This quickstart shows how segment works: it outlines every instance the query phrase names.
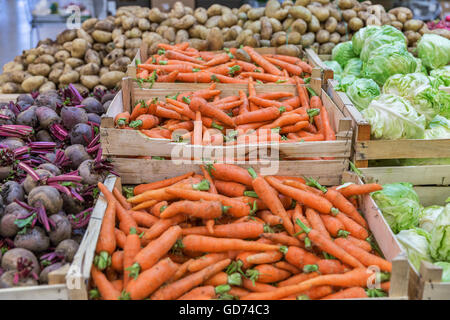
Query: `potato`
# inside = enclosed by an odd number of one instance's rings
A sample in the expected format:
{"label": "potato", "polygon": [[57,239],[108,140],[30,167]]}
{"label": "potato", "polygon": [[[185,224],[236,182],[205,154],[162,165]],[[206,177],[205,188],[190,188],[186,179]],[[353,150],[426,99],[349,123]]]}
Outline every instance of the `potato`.
{"label": "potato", "polygon": [[4,73],[11,72],[20,71],[24,70],[24,66],[21,64],[14,62],[8,62],[10,63],[6,63],[3,67],[3,71]]}
{"label": "potato", "polygon": [[190,38],[198,38],[204,40],[205,41],[209,31],[205,26],[200,25],[196,25],[189,29],[189,32]]}
{"label": "potato", "polygon": [[[26,57],[25,62],[28,64],[34,63],[34,62],[37,58],[38,56],[35,54],[28,54]],[[22,67],[23,69],[23,66]]]}
{"label": "potato", "polygon": [[348,24],[346,22],[342,21],[337,24],[336,31],[341,35],[346,35],[344,34],[348,33]]}
{"label": "potato", "polygon": [[329,17],[326,22],[325,24],[325,28],[328,32],[332,33],[336,31],[338,21],[333,17]]}
{"label": "potato", "polygon": [[342,21],[343,17],[342,16],[342,11],[339,9],[332,6],[329,6],[328,8],[330,13],[330,17],[333,17],[338,22]]}
{"label": "potato", "polygon": [[356,17],[353,17],[349,22],[349,28],[353,31],[357,31],[365,26],[362,20]]}
{"label": "potato", "polygon": [[122,29],[125,30],[129,30],[137,26],[138,20],[138,18],[133,16],[128,16],[130,17],[123,17],[122,20]]}
{"label": "potato", "polygon": [[217,16],[221,15],[222,13],[222,6],[218,4],[213,4],[207,9],[207,13],[208,17]]}
{"label": "potato", "polygon": [[223,47],[226,48],[234,48],[238,46],[238,44],[236,40],[232,40],[228,41],[224,41]]}
{"label": "potato", "polygon": [[252,9],[251,5],[247,4],[243,4],[239,9],[239,12],[243,12],[246,13],[251,9]]}
{"label": "potato", "polygon": [[[127,39],[125,42],[125,48],[129,49],[132,48],[138,48],[140,47],[142,43],[142,39],[138,38],[133,38],[135,39]],[[121,50],[120,48],[119,50]]]}
{"label": "potato", "polygon": [[46,76],[50,73],[51,69],[49,65],[48,64],[40,63],[38,64],[30,64],[28,67],[27,71],[36,76],[37,75]]}
{"label": "potato", "polygon": [[294,2],[291,0],[285,0],[281,5],[282,8],[289,7],[294,5]]}
{"label": "potato", "polygon": [[208,44],[208,49],[212,51],[219,50],[223,48],[224,38],[223,40],[223,35],[219,28],[214,28],[210,30],[206,40],[207,40]]}
{"label": "potato", "polygon": [[175,29],[171,27],[168,27],[164,32],[162,36],[167,40],[170,42],[174,42],[176,36]]}
{"label": "potato", "polygon": [[276,11],[278,11],[281,7],[280,2],[279,4],[278,0],[270,0],[266,3],[265,10],[265,16],[269,17],[270,18],[275,18]]}
{"label": "potato", "polygon": [[197,8],[194,12],[194,16],[199,24],[203,24],[208,20],[208,16],[207,12],[205,8],[199,7],[201,8]]}
{"label": "potato", "polygon": [[222,17],[220,16],[212,16],[206,21],[205,26],[206,28],[210,29],[214,27],[217,27],[219,22],[220,21]]}
{"label": "potato", "polygon": [[50,73],[48,77],[48,79],[54,83],[59,84],[59,79],[62,74],[63,74],[64,70],[62,69],[53,69]]}
{"label": "potato", "polygon": [[252,32],[251,30],[246,29],[240,33],[236,39],[236,40],[239,45],[243,44],[245,40],[247,37],[251,37],[253,33]]}
{"label": "potato", "polygon": [[64,43],[73,41],[77,36],[77,33],[75,29],[67,29],[58,35],[56,40],[58,44],[64,44]]}
{"label": "potato", "polygon": [[121,48],[121,49],[125,48],[125,42],[127,39],[128,38],[124,35],[122,35],[120,36],[115,39],[114,40],[114,47],[117,48]]}
{"label": "potato", "polygon": [[224,13],[218,23],[219,28],[230,27],[236,24],[238,20],[237,16],[231,13]]}
{"label": "potato", "polygon": [[95,25],[98,21],[98,19],[96,18],[92,18],[85,20],[82,24],[82,29],[87,32],[93,29]]}
{"label": "potato", "polygon": [[288,44],[289,45],[283,45],[276,48],[276,53],[278,54],[292,56],[298,57],[300,55],[301,51],[297,46]]}
{"label": "potato", "polygon": [[332,49],[335,47],[335,43],[329,42],[328,42],[320,45],[318,53],[321,54],[327,55],[332,53]]}
{"label": "potato", "polygon": [[399,21],[391,21],[389,24],[401,31],[402,31],[403,27],[403,24]]}
{"label": "potato", "polygon": [[[379,18],[372,14],[370,14],[365,21],[366,23],[366,25],[374,25],[381,26],[382,24]],[[362,20],[364,20],[363,18]]]}
{"label": "potato", "polygon": [[52,55],[46,54],[42,54],[44,55],[39,56],[34,62],[38,64],[41,63],[46,64],[50,66],[54,64],[55,63],[55,59]]}
{"label": "potato", "polygon": [[301,19],[308,23],[311,22],[312,16],[312,15],[311,11],[306,8],[302,6],[299,6],[295,5],[297,6],[293,6],[289,9],[289,13],[293,18],[297,19]]}
{"label": "potato", "polygon": [[16,83],[20,84],[27,78],[31,76],[31,74],[25,71],[16,71],[11,73],[11,80]]}
{"label": "potato", "polygon": [[100,30],[96,30],[92,33],[92,37],[96,40],[95,41],[102,43],[108,43],[108,42],[112,41],[112,33],[110,32]]}
{"label": "potato", "polygon": [[194,16],[190,15],[187,15],[182,18],[176,23],[172,26],[178,29],[187,29],[191,27],[196,22],[196,18]]}
{"label": "potato", "polygon": [[[40,87],[45,81],[45,77],[40,75],[36,76],[33,76],[26,79],[21,85],[24,91],[29,93],[33,91],[38,90]],[[3,87],[2,90],[5,94],[6,93],[4,89]]]}
{"label": "potato", "polygon": [[413,15],[412,11],[408,8],[404,7],[397,7],[388,11],[388,13],[395,15],[400,22],[404,23],[408,20],[413,19]]}
{"label": "potato", "polygon": [[271,45],[270,40],[260,40],[260,46],[263,47],[270,47]]}
{"label": "potato", "polygon": [[250,23],[249,24],[247,28],[251,30],[253,34],[258,33],[261,31],[261,21],[259,20],[255,21],[254,21]]}
{"label": "potato", "polygon": [[319,20],[313,15],[312,17],[311,15],[311,20],[308,24],[308,31],[315,32],[319,31],[321,27],[320,24]]}
{"label": "potato", "polygon": [[283,26],[282,26],[281,22],[274,18],[269,18],[269,20],[272,26],[272,31],[274,32],[278,32],[283,30]]}
{"label": "potato", "polygon": [[248,18],[251,20],[257,20],[261,18],[264,15],[265,9],[266,8],[262,7],[260,8],[254,8],[250,9],[247,13]]}
{"label": "potato", "polygon": [[286,32],[282,31],[281,31],[273,34],[271,40],[271,46],[276,47],[280,46],[286,43]]}
{"label": "potato", "polygon": [[41,93],[41,94],[49,91],[56,90],[56,84],[50,81],[46,81],[39,89],[39,93]]}
{"label": "potato", "polygon": [[420,33],[416,32],[412,30],[408,30],[404,32],[405,36],[406,37],[408,41],[408,45],[410,45],[410,46],[415,43],[421,39],[421,37]]}
{"label": "potato", "polygon": [[131,59],[135,59],[134,58],[136,55],[139,49],[140,48],[129,48],[125,50],[125,56],[126,56]]}
{"label": "potato", "polygon": [[[261,32],[260,32],[262,41],[263,40],[270,40],[272,33],[272,25],[270,22],[269,18],[265,17],[262,17],[260,21],[261,23]],[[279,2],[275,0],[277,3]]]}
{"label": "potato", "polygon": [[96,51],[92,49],[88,49],[86,53],[84,58],[86,63],[92,63],[98,65],[102,64],[101,63],[101,60],[99,55]]}
{"label": "potato", "polygon": [[140,18],[138,21],[137,25],[138,27],[141,31],[145,31],[150,30],[151,26],[149,20],[148,20],[144,18]]}
{"label": "potato", "polygon": [[286,8],[276,11],[273,17],[274,18],[280,21],[282,21],[287,17],[289,13],[289,8],[291,7],[286,7]]}
{"label": "potato", "polygon": [[320,44],[328,42],[330,37],[330,33],[326,30],[319,30],[316,35],[316,41]]}
{"label": "potato", "polygon": [[77,58],[83,58],[88,48],[88,43],[87,41],[83,39],[77,38],[72,43],[71,53],[72,57]]}
{"label": "potato", "polygon": [[117,71],[110,71],[101,76],[100,82],[105,86],[108,88],[113,88],[119,83],[122,78],[126,76],[127,75],[123,72]]}
{"label": "potato", "polygon": [[89,44],[93,44],[94,40],[85,30],[81,29],[77,29],[77,38],[86,40]]}
{"label": "potato", "polygon": [[95,43],[92,47],[92,49],[98,52],[99,54],[99,55],[104,51],[106,51],[106,44],[102,43]]}
{"label": "potato", "polygon": [[111,32],[113,31],[115,27],[113,22],[109,20],[105,19],[106,20],[101,20],[96,23],[94,27],[96,30],[100,30],[104,31]]}
{"label": "potato", "polygon": [[109,66],[109,70],[112,71],[119,71],[126,72],[127,68],[127,66],[131,63],[131,59],[129,57],[125,56],[125,57],[118,58],[118,59],[114,61],[114,63]]}
{"label": "potato", "polygon": [[424,22],[420,20],[414,19],[410,20],[409,20],[404,24],[404,28],[406,31],[410,30],[416,32],[417,32],[421,29],[424,24]]}
{"label": "potato", "polygon": [[309,4],[308,8],[311,12],[320,22],[324,22],[325,21],[330,17],[330,13],[327,7],[322,7],[310,5]]}
{"label": "potato", "polygon": [[339,33],[335,32],[330,34],[329,42],[336,44],[338,44],[340,42],[341,36]]}
{"label": "potato", "polygon": [[192,38],[191,37],[188,41],[191,47],[192,47],[200,51],[203,51],[208,50],[208,41],[204,39]]}
{"label": "potato", "polygon": [[302,35],[306,33],[308,26],[306,22],[304,20],[300,19],[296,19],[292,24],[290,27],[292,31],[298,32],[298,33],[302,34]]}
{"label": "potato", "polygon": [[[20,85],[13,82],[8,82],[4,84],[3,85],[1,88],[1,92],[5,94],[16,93],[20,92],[26,89],[21,89],[24,88],[20,86]],[[30,92],[34,90],[29,90],[31,91],[27,91],[25,92]],[[26,81],[25,79],[24,83]]]}
{"label": "potato", "polygon": [[66,59],[65,63],[73,68],[76,68],[83,65],[84,63],[84,61],[80,59],[76,58],[70,58]]}
{"label": "potato", "polygon": [[175,43],[177,44],[185,42],[189,39],[189,33],[185,30],[178,30],[176,34]]}
{"label": "potato", "polygon": [[125,32],[125,36],[128,38],[142,38],[142,32],[139,28],[135,27]]}
{"label": "potato", "polygon": [[303,47],[308,47],[312,45],[315,41],[315,34],[313,32],[309,32],[303,35],[302,36],[301,42],[300,42]]}
{"label": "potato", "polygon": [[347,9],[349,10],[345,10],[342,12],[342,16],[344,20],[348,22],[349,21],[353,18],[357,17],[357,13],[353,10]]}
{"label": "potato", "polygon": [[167,14],[160,11],[159,8],[152,8],[149,13],[149,20],[152,22],[159,23],[166,19],[167,19]]}
{"label": "potato", "polygon": [[306,7],[309,3],[310,5],[311,0],[296,0],[295,5],[296,6],[304,6]]}
{"label": "potato", "polygon": [[75,83],[78,82],[79,78],[79,73],[73,70],[72,71],[66,72],[65,72],[60,76],[59,80],[59,84],[62,85],[67,85],[71,83]]}
{"label": "potato", "polygon": [[356,1],[352,0],[338,0],[337,3],[338,6],[341,10],[350,9],[354,7],[356,3]]}

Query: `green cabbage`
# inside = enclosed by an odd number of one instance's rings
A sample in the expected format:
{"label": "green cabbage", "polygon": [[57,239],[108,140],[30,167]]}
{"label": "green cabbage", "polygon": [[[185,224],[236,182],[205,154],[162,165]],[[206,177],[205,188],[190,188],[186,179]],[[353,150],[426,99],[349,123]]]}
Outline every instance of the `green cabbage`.
{"label": "green cabbage", "polygon": [[334,76],[339,75],[343,72],[343,70],[339,63],[337,61],[329,60],[328,61],[324,61],[324,64],[328,67],[333,70],[334,74]]}
{"label": "green cabbage", "polygon": [[415,58],[403,47],[397,44],[386,44],[371,51],[369,58],[366,62],[363,63],[362,73],[362,77],[374,79],[373,80],[378,83],[381,87],[389,77],[395,74],[408,74],[416,71],[417,63]]}
{"label": "green cabbage", "polygon": [[406,98],[415,96],[421,87],[426,87],[430,85],[430,79],[426,74],[422,73],[411,73],[409,74],[397,74],[393,75],[387,79],[383,86],[383,93],[388,94],[392,94],[400,96]]}
{"label": "green cabbage", "polygon": [[358,79],[356,76],[352,75],[348,75],[344,76],[345,75],[341,74],[339,82],[339,84],[336,88],[337,91],[342,91],[346,92],[347,88],[352,84]]}
{"label": "green cabbage", "polygon": [[382,212],[382,213],[392,230],[396,234],[402,230],[406,230],[418,226],[422,208],[419,202],[419,198],[417,194],[414,190],[412,184],[408,183],[394,183],[392,184],[387,184],[383,185],[383,189],[372,194],[372,197]]}
{"label": "green cabbage", "polygon": [[391,46],[393,45],[401,47],[406,50],[407,46],[407,42],[406,38],[402,32],[396,28],[392,26],[388,25],[384,25],[378,30],[377,30],[365,40],[360,56],[360,59],[365,62],[368,61],[373,51],[378,48],[385,45]]}
{"label": "green cabbage", "polygon": [[368,107],[371,101],[380,95],[380,89],[376,83],[371,79],[366,79],[358,79],[354,82],[347,88],[346,93],[349,97],[358,110],[362,110]]}
{"label": "green cabbage", "polygon": [[430,69],[436,69],[445,66],[450,63],[450,40],[438,35],[434,34],[424,34],[421,39],[418,43],[417,48],[418,56],[422,61],[425,66]]}
{"label": "green cabbage", "polygon": [[428,232],[419,228],[412,228],[412,229],[400,231],[396,236],[397,239],[406,251],[408,256],[409,260],[416,270],[420,270],[421,261],[425,260],[426,261],[433,262],[429,254],[429,240],[430,236]]}
{"label": "green cabbage", "polygon": [[349,60],[342,73],[343,75],[348,76],[352,75],[356,77],[360,77],[363,64],[363,62],[358,58],[353,58]]}
{"label": "green cabbage", "polygon": [[349,60],[356,57],[355,53],[354,53],[352,44],[351,40],[346,42],[340,43],[333,48],[332,51],[332,60],[336,61],[340,64],[342,68],[344,68]]}
{"label": "green cabbage", "polygon": [[436,78],[437,82],[438,82],[438,86],[450,86],[450,65],[448,65],[446,66],[438,69],[432,70],[429,75],[435,78]]}
{"label": "green cabbage", "polygon": [[450,282],[450,263],[446,262],[436,262],[435,265],[442,268],[443,269],[442,278],[441,282]]}
{"label": "green cabbage", "polygon": [[370,37],[371,35],[375,33],[381,29],[379,26],[374,25],[370,25],[366,27],[361,29],[353,35],[352,40],[353,49],[356,55],[358,56],[360,55],[366,39]]}
{"label": "green cabbage", "polygon": [[404,139],[423,139],[425,131],[426,120],[424,116],[419,116],[415,110],[408,101],[399,96],[383,94],[371,102],[368,107],[361,112],[364,118],[370,123],[372,136],[376,139],[385,139],[389,140]]}
{"label": "green cabbage", "polygon": [[444,211],[444,207],[442,206],[434,205],[425,208],[422,210],[422,214],[419,223],[419,227],[427,231],[427,232],[431,232],[433,228],[434,224],[435,221],[440,214]]}
{"label": "green cabbage", "polygon": [[441,261],[450,262],[450,204],[447,204],[444,211],[439,215],[435,221],[434,226],[431,232],[430,250],[432,258],[436,260]]}
{"label": "green cabbage", "polygon": [[428,128],[425,131],[425,139],[450,139],[450,120],[438,115],[428,124]]}

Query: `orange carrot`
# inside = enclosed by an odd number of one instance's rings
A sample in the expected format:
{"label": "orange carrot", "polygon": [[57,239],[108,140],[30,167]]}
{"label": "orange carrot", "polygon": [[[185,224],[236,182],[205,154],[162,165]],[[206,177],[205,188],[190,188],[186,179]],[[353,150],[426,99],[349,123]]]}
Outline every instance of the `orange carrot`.
{"label": "orange carrot", "polygon": [[96,253],[99,254],[102,252],[106,252],[110,255],[112,255],[116,248],[115,226],[116,208],[116,201],[109,201],[104,216],[97,243],[96,249]]}
{"label": "orange carrot", "polygon": [[213,264],[217,262],[228,258],[233,259],[236,257],[237,253],[233,251],[229,252],[219,253],[209,253],[204,255],[199,258],[192,261],[187,268],[190,272],[196,272],[205,268],[208,266]]}
{"label": "orange carrot", "polygon": [[195,111],[200,111],[202,115],[208,116],[216,119],[231,127],[235,127],[235,124],[232,118],[231,118],[223,111],[208,104],[208,103],[205,99],[198,97],[193,97],[189,105],[192,110]]}
{"label": "orange carrot", "polygon": [[339,192],[335,190],[328,189],[324,196],[326,198],[339,210],[347,215],[358,223],[362,226],[366,228],[368,227],[367,223],[350,201],[349,201]]}
{"label": "orange carrot", "polygon": [[111,268],[115,270],[116,272],[121,273],[123,272],[123,257],[124,253],[122,250],[118,250],[113,253],[111,257]]}
{"label": "orange carrot", "polygon": [[291,273],[285,270],[277,268],[269,264],[259,264],[250,271],[247,270],[247,273],[251,274],[257,282],[266,283],[273,283],[281,281],[286,279],[290,277]]}
{"label": "orange carrot", "polygon": [[92,266],[91,271],[92,280],[99,291],[101,296],[104,300],[118,300],[121,294],[106,277],[105,275],[94,266]]}
{"label": "orange carrot", "polygon": [[127,111],[128,112],[123,112],[116,115],[114,121],[117,127],[122,128],[129,124],[130,117],[130,113]]}
{"label": "orange carrot", "polygon": [[159,189],[165,187],[167,187],[185,179],[193,175],[195,173],[193,172],[188,172],[188,173],[175,177],[155,182],[146,184],[142,184],[135,187],[134,190],[134,195],[138,195],[146,191],[151,190]]}
{"label": "orange carrot", "polygon": [[382,186],[378,184],[374,183],[370,184],[365,184],[361,185],[351,184],[343,188],[340,188],[338,191],[347,198],[356,195],[361,195],[371,193],[377,191],[382,190]]}
{"label": "orange carrot", "polygon": [[158,221],[147,230],[145,232],[143,238],[145,240],[152,240],[160,236],[170,228],[170,227],[180,223],[186,219],[183,215],[179,215],[172,218],[166,219],[161,219]]}
{"label": "orange carrot", "polygon": [[128,283],[130,276],[130,271],[127,269],[132,266],[135,257],[141,249],[141,242],[138,234],[137,233],[136,229],[132,229],[128,235],[125,244],[123,252],[124,252],[123,257],[123,268],[124,266],[123,273],[124,274],[123,283],[124,287],[126,287]]}
{"label": "orange carrot", "polygon": [[298,284],[307,280],[318,277],[320,274],[316,272],[312,272],[310,273],[300,273],[289,278],[285,280],[278,283],[278,287],[284,287],[293,285]]}
{"label": "orange carrot", "polygon": [[143,211],[131,211],[130,209],[129,213],[131,216],[136,222],[140,227],[145,227],[149,228],[150,227],[159,220],[159,219],[152,215]]}
{"label": "orange carrot", "polygon": [[161,213],[160,217],[164,219],[166,218],[170,218],[181,213],[191,216],[206,219],[212,219],[217,218],[221,216],[223,211],[221,203],[218,201],[191,201],[185,200],[183,201],[173,202]]}
{"label": "orange carrot", "polygon": [[280,247],[277,245],[273,245],[261,243],[254,241],[247,241],[239,239],[217,238],[210,237],[198,235],[187,235],[183,240],[184,248],[187,250],[202,252],[221,252],[233,250],[258,251],[263,251],[278,250]]}
{"label": "orange carrot", "polygon": [[331,240],[331,238],[322,220],[321,219],[319,214],[314,210],[310,208],[307,208],[305,212],[306,217],[311,227],[321,233],[327,238]]}
{"label": "orange carrot", "polygon": [[144,129],[144,130],[153,128],[154,127],[159,124],[159,119],[156,117],[152,115],[148,114],[144,114],[139,116],[138,116],[135,121],[132,121],[129,126],[136,129]]}
{"label": "orange carrot", "polygon": [[212,299],[216,295],[216,291],[213,285],[207,285],[195,288],[186,293],[177,299],[178,300],[208,300]]}
{"label": "orange carrot", "polygon": [[279,261],[273,264],[273,265],[278,268],[281,269],[288,271],[293,274],[298,274],[302,271],[301,270],[289,263],[285,261]]}
{"label": "orange carrot", "polygon": [[343,299],[352,299],[367,298],[367,294],[363,288],[361,287],[349,287],[351,288],[344,289],[332,294],[326,296],[321,299],[322,300]]}
{"label": "orange carrot", "polygon": [[283,233],[264,233],[260,235],[265,238],[269,239],[275,243],[278,243],[287,246],[300,246],[302,245],[300,241],[298,239]]}
{"label": "orange carrot", "polygon": [[241,114],[236,117],[235,120],[236,125],[240,125],[249,123],[269,121],[277,118],[280,116],[281,112],[285,110],[284,108],[270,107],[266,107],[268,108],[260,109],[246,113]]}
{"label": "orange carrot", "polygon": [[320,258],[313,254],[301,248],[292,246],[288,248],[288,251],[285,256],[286,261],[298,268],[302,269],[306,265],[316,264],[320,259]]}
{"label": "orange carrot", "polygon": [[[221,237],[225,238],[246,239],[257,238],[264,230],[264,226],[258,223],[248,222],[241,222],[243,223],[238,223],[219,225],[215,226],[214,230],[214,234],[212,236],[221,238]],[[183,235],[203,235],[205,236],[210,235],[206,227],[200,226],[196,226],[198,227],[183,228]]]}
{"label": "orange carrot", "polygon": [[247,188],[246,186],[240,183],[230,181],[216,180],[215,179],[214,183],[219,193],[229,197],[236,197],[243,196]]}
{"label": "orange carrot", "polygon": [[126,239],[126,235],[122,230],[115,228],[114,231],[116,242],[118,247],[123,249],[125,245]]}
{"label": "orange carrot", "polygon": [[276,75],[280,75],[281,71],[263,57],[252,48],[248,46],[246,46],[242,49],[247,52],[247,53],[255,63],[262,67],[264,70],[270,74]]}
{"label": "orange carrot", "polygon": [[283,258],[283,254],[279,251],[265,251],[267,252],[256,253],[252,255],[246,257],[247,262],[251,264],[264,264],[276,262]]}

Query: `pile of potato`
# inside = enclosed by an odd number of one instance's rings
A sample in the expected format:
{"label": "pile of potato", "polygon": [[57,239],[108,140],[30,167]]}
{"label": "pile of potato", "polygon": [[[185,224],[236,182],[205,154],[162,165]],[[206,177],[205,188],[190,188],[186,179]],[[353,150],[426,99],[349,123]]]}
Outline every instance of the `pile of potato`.
{"label": "pile of potato", "polygon": [[[266,7],[254,8],[247,4],[232,9],[215,3],[207,9],[201,8],[193,9],[185,6],[180,2],[176,2],[169,13],[162,12],[157,8],[152,9],[133,6],[119,8],[115,17],[110,16],[104,20],[90,19],[84,22],[81,29],[63,31],[55,41],[47,40],[40,42],[37,48],[28,50],[3,67],[3,73],[0,77],[0,89],[4,93],[30,92],[36,90],[43,92],[72,83],[81,91],[99,88],[111,88],[119,84],[121,78],[125,76],[126,68],[143,42],[148,45],[151,54],[156,52],[158,43],[177,43],[189,41],[192,46],[200,50],[216,50],[244,45],[255,47],[278,47],[278,53],[296,56],[300,56],[303,48],[310,47],[320,54],[330,54],[336,44],[350,40],[354,33],[369,24],[379,25],[390,24],[403,31],[408,39],[410,49],[414,47],[422,34],[430,32],[423,21],[412,19],[412,12],[406,8],[395,8],[388,12],[380,5],[374,5],[369,1],[359,2],[355,0],[313,0],[286,0],[281,4],[276,0],[268,0]],[[431,32],[449,33],[446,29]],[[440,34],[449,38],[449,34]]]}

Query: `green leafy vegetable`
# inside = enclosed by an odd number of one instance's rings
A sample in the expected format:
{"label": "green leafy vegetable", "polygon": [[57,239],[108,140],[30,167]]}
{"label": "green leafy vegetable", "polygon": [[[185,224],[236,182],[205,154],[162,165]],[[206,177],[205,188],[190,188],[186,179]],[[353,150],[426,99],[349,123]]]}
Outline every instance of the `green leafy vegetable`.
{"label": "green leafy vegetable", "polygon": [[428,232],[419,228],[414,228],[407,230],[403,230],[395,236],[397,239],[407,252],[408,258],[412,265],[419,271],[421,262],[423,260],[431,262],[432,260],[429,254],[429,240],[430,236]]}
{"label": "green leafy vegetable", "polygon": [[436,69],[448,65],[450,62],[450,40],[438,35],[434,34],[424,34],[421,39],[418,43],[417,48],[418,56],[422,61],[425,66],[430,69]]}
{"label": "green leafy vegetable", "polygon": [[380,89],[378,85],[371,79],[366,79],[358,79],[351,84],[347,89],[346,92],[350,99],[354,104],[358,110],[362,110],[368,107],[371,101],[380,95]]}
{"label": "green leafy vegetable", "polygon": [[450,204],[447,204],[445,208],[441,214],[436,219],[431,233],[430,250],[432,258],[439,261],[450,261]]}
{"label": "green leafy vegetable", "polygon": [[346,65],[349,60],[358,56],[354,53],[353,46],[351,41],[347,41],[347,42],[340,43],[333,48],[332,51],[332,60],[337,61],[343,69]]}

